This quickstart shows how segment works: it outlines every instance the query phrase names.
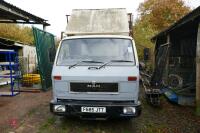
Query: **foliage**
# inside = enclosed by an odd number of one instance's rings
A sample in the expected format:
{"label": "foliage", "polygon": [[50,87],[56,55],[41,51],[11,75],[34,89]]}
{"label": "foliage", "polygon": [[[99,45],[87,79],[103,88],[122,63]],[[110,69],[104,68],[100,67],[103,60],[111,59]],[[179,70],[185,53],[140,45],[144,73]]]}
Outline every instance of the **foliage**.
{"label": "foliage", "polygon": [[147,0],[139,6],[138,10],[142,18],[150,14],[149,22],[154,26],[154,28],[158,30],[159,31],[163,30],[170,26],[171,24],[175,22],[181,18],[187,13],[190,11],[190,8],[186,6],[183,0]]}
{"label": "foliage", "polygon": [[34,41],[33,36],[32,29],[28,27],[24,26],[20,26],[15,24],[0,24],[0,37],[11,39],[17,41],[22,42],[26,44],[30,44],[29,45],[33,44],[33,39]]}
{"label": "foliage", "polygon": [[149,48],[153,49],[153,43],[151,41],[151,37],[157,33],[157,31],[153,29],[151,24],[149,22],[149,17],[144,18],[146,19],[142,18],[137,20],[133,28],[133,34],[135,41],[138,52],[139,58],[142,59],[143,57],[143,49],[145,48]]}
{"label": "foliage", "polygon": [[153,48],[153,43],[152,45],[151,38],[156,34],[164,30],[174,23],[190,11],[190,8],[186,6],[183,0],[145,0],[144,2],[140,4],[139,9],[138,7],[139,16],[137,19],[133,28],[133,32],[136,43],[137,48],[139,52],[139,54],[140,60],[143,55],[143,51],[140,51],[144,49],[139,45],[141,45],[145,47]]}

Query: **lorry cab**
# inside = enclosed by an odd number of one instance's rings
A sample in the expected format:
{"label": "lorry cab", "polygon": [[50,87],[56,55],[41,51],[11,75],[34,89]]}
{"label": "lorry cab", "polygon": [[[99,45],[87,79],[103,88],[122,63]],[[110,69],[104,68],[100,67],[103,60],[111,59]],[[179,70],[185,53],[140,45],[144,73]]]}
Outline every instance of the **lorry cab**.
{"label": "lorry cab", "polygon": [[139,91],[139,68],[137,54],[134,42],[131,37],[123,36],[111,35],[107,36],[92,36],[68,37],[62,40],[58,49],[55,60],[52,73],[53,89],[53,99],[51,102],[51,111],[59,115],[76,115],[81,117],[86,116],[95,115],[97,119],[99,115],[105,118],[112,116],[131,117],[136,116],[140,114],[140,103],[138,99]]}
{"label": "lorry cab", "polygon": [[[133,38],[129,36],[127,15],[124,9],[117,9],[85,10],[74,10],[72,13],[71,19],[68,24],[67,29],[68,36],[61,41],[57,51],[52,72],[53,98],[50,103],[50,111],[57,115],[72,116],[77,116],[83,119],[106,119],[116,117],[132,118],[140,115],[141,109],[141,104],[138,98],[139,96],[139,66],[136,48]],[[100,15],[103,18],[99,18]]]}

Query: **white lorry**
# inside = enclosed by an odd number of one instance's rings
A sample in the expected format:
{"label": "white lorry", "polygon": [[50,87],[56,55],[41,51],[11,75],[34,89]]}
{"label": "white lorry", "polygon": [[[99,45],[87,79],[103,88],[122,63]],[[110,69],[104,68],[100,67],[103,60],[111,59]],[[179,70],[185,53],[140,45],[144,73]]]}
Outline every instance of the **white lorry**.
{"label": "white lorry", "polygon": [[129,30],[128,19],[126,9],[120,9],[79,9],[73,10],[71,17],[67,26],[66,33],[67,37],[61,40],[56,56],[52,72],[53,98],[50,103],[50,111],[57,115],[72,116],[77,116],[83,119],[106,119],[116,117],[132,118],[140,115],[141,109],[141,104],[138,99],[139,95],[139,66],[137,53],[134,41],[129,35]]}

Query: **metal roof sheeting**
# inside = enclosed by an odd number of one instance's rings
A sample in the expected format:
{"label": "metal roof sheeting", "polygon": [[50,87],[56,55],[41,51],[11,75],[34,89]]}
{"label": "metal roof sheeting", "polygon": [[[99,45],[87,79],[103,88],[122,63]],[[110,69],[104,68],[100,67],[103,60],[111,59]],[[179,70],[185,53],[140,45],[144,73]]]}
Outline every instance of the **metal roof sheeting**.
{"label": "metal roof sheeting", "polygon": [[71,35],[82,35],[101,34],[105,34],[124,35],[129,35],[129,30],[128,19],[126,9],[122,8],[113,8],[109,9],[75,9],[73,10],[68,24],[66,30],[66,34]]}
{"label": "metal roof sheeting", "polygon": [[45,19],[39,17],[25,11],[11,4],[6,2],[7,1],[0,0],[0,23],[19,23],[36,24],[42,24],[46,26],[47,26],[51,25],[47,23]]}

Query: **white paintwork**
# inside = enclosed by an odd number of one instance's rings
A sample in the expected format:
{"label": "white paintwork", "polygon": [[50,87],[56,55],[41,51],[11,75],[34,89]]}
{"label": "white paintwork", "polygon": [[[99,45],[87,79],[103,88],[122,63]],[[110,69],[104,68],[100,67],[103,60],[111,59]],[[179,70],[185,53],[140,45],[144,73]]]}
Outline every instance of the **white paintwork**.
{"label": "white paintwork", "polygon": [[[133,46],[136,65],[122,66],[109,66],[109,65],[99,70],[88,70],[88,66],[77,66],[71,69],[68,68],[68,66],[56,66],[56,63],[60,46],[59,47],[56,56],[53,68],[52,74],[53,88],[53,95],[55,102],[57,98],[62,99],[66,99],[87,100],[109,100],[124,101],[133,100],[137,103],[138,99],[139,87],[139,65],[138,60],[137,53],[134,41],[131,42],[133,42]],[[117,82],[118,84],[119,91],[117,94],[103,93],[71,93],[69,90],[69,83],[72,82],[93,82],[91,81],[102,82]],[[78,36],[68,37],[62,40],[62,41],[67,39],[88,38],[117,38],[132,39],[131,37],[118,35],[94,35],[92,36]],[[128,76],[135,76],[137,77],[137,81],[128,81]],[[58,81],[54,80],[53,76],[62,76],[62,80]]]}
{"label": "white paintwork", "polygon": [[113,35],[111,34],[118,35],[129,35],[129,27],[127,14],[126,9],[122,8],[112,8],[110,9],[75,9],[73,10],[65,32],[68,35],[96,35],[101,34],[106,35],[104,34]]}

